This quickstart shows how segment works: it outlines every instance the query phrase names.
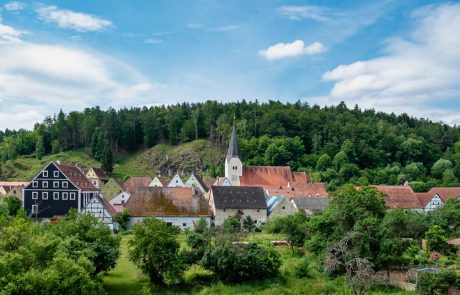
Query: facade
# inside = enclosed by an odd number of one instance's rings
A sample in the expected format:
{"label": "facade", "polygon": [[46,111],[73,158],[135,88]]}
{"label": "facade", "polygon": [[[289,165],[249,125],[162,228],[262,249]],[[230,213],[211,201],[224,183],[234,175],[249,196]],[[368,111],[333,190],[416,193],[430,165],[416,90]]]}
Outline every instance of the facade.
{"label": "facade", "polygon": [[50,162],[45,168],[38,173],[30,183],[23,190],[23,206],[26,212],[30,217],[38,219],[52,218],[53,216],[66,215],[71,208],[77,209],[80,212],[90,201],[94,197],[99,195],[99,191],[88,179],[78,167],[67,165],[62,165],[57,162]]}
{"label": "facade", "polygon": [[204,182],[201,177],[196,176],[192,173],[187,181],[186,180],[185,187],[193,187],[203,195],[207,193],[209,189],[208,188]]}
{"label": "facade", "polygon": [[171,180],[168,185],[168,187],[183,187],[185,186],[182,180],[178,174],[176,174]]}
{"label": "facade", "polygon": [[110,200],[125,190],[123,183],[121,181],[111,178],[110,178],[101,189],[102,194],[105,199]]}
{"label": "facade", "polygon": [[81,212],[85,214],[90,214],[97,218],[100,222],[106,225],[113,230],[117,230],[117,226],[114,220],[117,213],[110,203],[106,200],[97,195],[91,199],[89,203],[85,205]]}
{"label": "facade", "polygon": [[199,194],[194,194],[194,189],[187,187],[170,187],[164,188],[149,187],[145,188],[138,188],[131,196],[125,206],[131,216],[130,221],[131,226],[142,221],[146,218],[153,217],[161,219],[171,225],[176,225],[183,229],[189,229],[193,228],[200,218],[204,218],[209,222],[211,215],[209,206],[204,197]]}
{"label": "facade", "polygon": [[213,184],[216,186],[232,186],[231,182],[230,181],[227,177],[218,177],[215,183]]}
{"label": "facade", "polygon": [[240,186],[240,178],[243,174],[243,165],[241,159],[236,131],[236,126],[234,121],[230,142],[225,161],[225,177],[230,181],[233,186]]}
{"label": "facade", "polygon": [[131,177],[123,185],[126,191],[133,193],[137,188],[144,188],[148,187],[152,180],[150,177]]}
{"label": "facade", "polygon": [[131,195],[131,193],[127,192],[122,192],[109,201],[110,204],[113,205],[122,205],[124,206],[129,199]]}
{"label": "facade", "polygon": [[98,168],[90,168],[85,174],[86,176],[91,182],[95,187],[101,189],[105,183],[106,182],[108,181],[108,178],[106,174],[102,169]]}
{"label": "facade", "polygon": [[166,179],[160,176],[156,176],[148,186],[151,187],[167,187],[169,183],[170,182]]}
{"label": "facade", "polygon": [[290,200],[291,198],[283,196],[271,196],[267,197],[267,208],[268,218],[271,218],[277,216],[283,216],[295,214],[298,210]]}
{"label": "facade", "polygon": [[258,187],[221,186],[213,186],[210,191],[209,198],[209,202],[214,218],[215,225],[219,226],[223,225],[225,219],[231,216],[236,216],[240,217],[241,223],[248,215],[253,219],[257,226],[259,226],[266,222],[267,218],[267,204],[264,192],[262,188]]}
{"label": "facade", "polygon": [[460,187],[435,187],[431,189],[426,193],[415,193],[421,205],[421,207],[425,212],[429,212],[435,210],[444,206],[447,201],[453,199],[457,199],[460,195]]}

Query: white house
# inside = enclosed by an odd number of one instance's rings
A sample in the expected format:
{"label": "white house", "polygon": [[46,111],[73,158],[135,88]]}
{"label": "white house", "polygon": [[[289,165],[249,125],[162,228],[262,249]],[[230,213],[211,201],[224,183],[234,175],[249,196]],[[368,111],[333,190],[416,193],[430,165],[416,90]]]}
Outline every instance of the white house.
{"label": "white house", "polygon": [[185,186],[183,182],[178,174],[176,174],[169,183],[168,186],[169,187],[183,187]]}
{"label": "white house", "polygon": [[203,181],[201,177],[198,177],[196,176],[192,173],[187,181],[186,180],[185,187],[194,187],[203,195],[207,193],[209,189]]}
{"label": "white house", "polygon": [[420,202],[423,211],[428,212],[435,210],[444,206],[447,201],[453,199],[457,199],[460,195],[460,187],[435,187],[431,189],[426,193],[416,193],[417,198]]}
{"label": "white house", "polygon": [[131,195],[131,193],[129,192],[123,191],[125,192],[122,192],[109,201],[112,206],[117,205],[122,205],[126,204],[126,203],[129,199]]}
{"label": "white house", "polygon": [[117,213],[110,203],[106,200],[97,195],[90,200],[90,201],[81,211],[83,214],[88,213],[95,217],[104,224],[108,226],[110,229],[115,230],[117,229],[117,224],[113,221]]}
{"label": "white house", "polygon": [[169,182],[164,178],[160,176],[156,176],[148,186],[151,187],[167,187]]}

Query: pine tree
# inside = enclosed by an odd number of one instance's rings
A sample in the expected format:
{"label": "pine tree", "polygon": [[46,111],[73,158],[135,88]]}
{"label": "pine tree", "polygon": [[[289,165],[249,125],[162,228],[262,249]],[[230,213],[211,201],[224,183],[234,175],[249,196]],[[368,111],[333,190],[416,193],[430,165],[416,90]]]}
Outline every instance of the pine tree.
{"label": "pine tree", "polygon": [[56,154],[60,152],[61,148],[60,146],[60,142],[58,140],[54,140],[52,143],[52,154]]}
{"label": "pine tree", "polygon": [[41,160],[45,153],[44,143],[44,139],[42,135],[38,136],[36,144],[35,155],[37,159]]}
{"label": "pine tree", "polygon": [[104,145],[101,160],[102,163],[101,164],[103,170],[110,173],[111,172],[113,171],[113,155],[111,147],[109,142],[106,138],[106,140],[104,140]]}

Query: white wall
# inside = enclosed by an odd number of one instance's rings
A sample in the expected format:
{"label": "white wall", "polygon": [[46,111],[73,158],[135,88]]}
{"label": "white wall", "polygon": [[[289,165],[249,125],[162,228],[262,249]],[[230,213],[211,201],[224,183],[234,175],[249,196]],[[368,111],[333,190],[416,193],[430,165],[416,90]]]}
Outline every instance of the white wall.
{"label": "white wall", "polygon": [[[199,223],[198,222],[202,217],[177,217],[173,216],[165,217],[158,217],[154,217],[168,223],[169,221],[172,225],[177,226],[182,229],[193,229],[195,224]],[[128,225],[128,228],[131,229],[133,228],[135,224],[140,223],[146,218],[150,218],[148,217],[130,217]],[[209,225],[212,219],[209,217],[203,217],[207,222]]]}
{"label": "white wall", "polygon": [[[261,224],[266,222],[267,218],[267,210],[265,209],[242,209],[243,214],[241,218],[241,223],[249,214],[253,220],[257,221],[257,226],[260,226]],[[238,212],[240,210],[236,209],[215,209],[214,214],[215,214],[214,219],[215,225],[218,226],[223,225],[225,219],[231,216],[235,216]]]}

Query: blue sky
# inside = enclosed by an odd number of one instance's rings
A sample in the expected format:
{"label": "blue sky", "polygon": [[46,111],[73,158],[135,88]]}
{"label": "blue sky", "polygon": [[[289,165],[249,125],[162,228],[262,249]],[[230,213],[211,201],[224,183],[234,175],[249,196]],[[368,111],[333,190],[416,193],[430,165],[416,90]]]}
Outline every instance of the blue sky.
{"label": "blue sky", "polygon": [[103,108],[162,104],[213,99],[221,101],[278,99],[282,101],[307,101],[312,104],[329,105],[345,101],[348,105],[399,113],[403,112],[453,124],[459,122],[460,74],[460,5],[454,2],[418,1],[223,1],[213,0],[191,1],[101,1],[0,1],[0,128],[31,128],[35,122],[62,109],[66,111],[81,110],[85,107],[99,105]]}

